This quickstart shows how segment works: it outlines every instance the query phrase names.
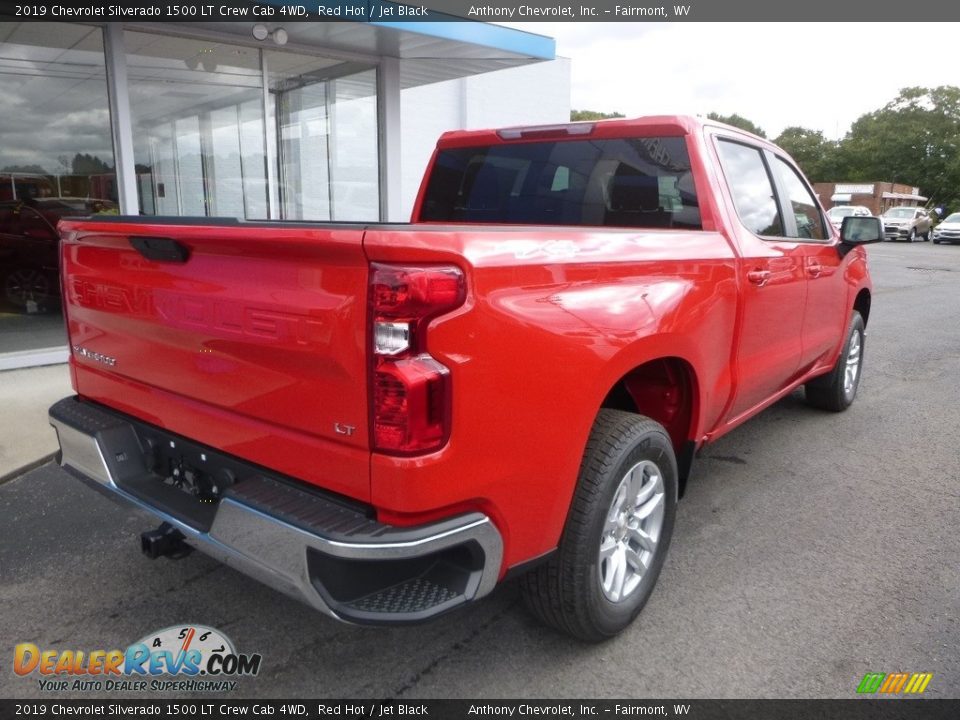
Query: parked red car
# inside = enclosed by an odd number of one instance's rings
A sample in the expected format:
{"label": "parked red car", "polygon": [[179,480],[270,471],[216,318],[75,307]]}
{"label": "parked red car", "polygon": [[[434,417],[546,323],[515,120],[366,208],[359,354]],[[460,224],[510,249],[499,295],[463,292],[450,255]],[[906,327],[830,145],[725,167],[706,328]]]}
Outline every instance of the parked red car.
{"label": "parked red car", "polygon": [[608,638],[629,625],[652,591],[672,536],[677,505],[697,450],[802,385],[811,404],[837,412],[855,401],[872,291],[863,244],[883,238],[877,218],[847,217],[838,236],[794,162],[777,146],[727,125],[673,116],[447,134],[440,139],[409,224],[219,222],[121,217],[62,221],[64,283],[75,395],[51,408],[66,470],[155,515],[164,524],[141,537],[147,555],[179,555],[193,546],[334,617],[361,624],[421,621],[480,598],[506,577],[520,576],[528,606],[544,621],[586,641]]}
{"label": "parked red car", "polygon": [[52,309],[59,306],[60,295],[58,273],[59,251],[59,236],[56,229],[58,221],[65,217],[85,216],[103,212],[116,212],[117,205],[107,200],[63,197],[46,197],[21,200],[8,200],[0,202],[0,285],[3,300],[15,310],[33,312]]}

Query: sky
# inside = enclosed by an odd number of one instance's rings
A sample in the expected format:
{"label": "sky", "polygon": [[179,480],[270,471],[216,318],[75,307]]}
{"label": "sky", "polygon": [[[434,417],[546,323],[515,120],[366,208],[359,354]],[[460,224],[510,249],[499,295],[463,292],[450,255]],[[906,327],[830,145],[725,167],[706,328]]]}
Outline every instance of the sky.
{"label": "sky", "polygon": [[536,22],[502,24],[557,39],[557,55],[572,59],[572,108],[607,112],[618,111],[626,115],[736,113],[756,123],[772,138],[793,124],[820,131],[829,139],[841,139],[859,116],[885,106],[905,86],[960,85],[960,61],[957,56],[957,23],[808,23],[688,23]]}

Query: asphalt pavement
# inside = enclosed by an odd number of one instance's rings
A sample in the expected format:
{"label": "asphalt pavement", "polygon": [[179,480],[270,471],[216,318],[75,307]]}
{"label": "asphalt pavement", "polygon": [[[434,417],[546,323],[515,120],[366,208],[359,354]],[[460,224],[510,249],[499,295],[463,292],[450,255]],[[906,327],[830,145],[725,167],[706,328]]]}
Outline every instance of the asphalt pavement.
{"label": "asphalt pavement", "polygon": [[540,625],[524,610],[516,587],[508,583],[478,604],[419,627],[357,628],[335,622],[197,553],[178,561],[144,559],[137,536],[154,525],[146,515],[120,508],[49,464],[0,486],[0,697],[41,697],[36,675],[21,679],[10,670],[15,643],[32,642],[45,649],[119,649],[155,630],[190,622],[220,628],[242,652],[264,656],[259,677],[244,679],[229,697],[470,698],[756,697],[851,698],[866,672],[933,672],[926,697],[960,697],[960,285],[960,246],[884,243],[868,249],[876,288],[867,333],[864,375],[854,407],[836,415],[807,408],[798,391],[702,452],[680,508],[672,546],[657,588],[637,622],[621,636],[600,646],[583,645]]}

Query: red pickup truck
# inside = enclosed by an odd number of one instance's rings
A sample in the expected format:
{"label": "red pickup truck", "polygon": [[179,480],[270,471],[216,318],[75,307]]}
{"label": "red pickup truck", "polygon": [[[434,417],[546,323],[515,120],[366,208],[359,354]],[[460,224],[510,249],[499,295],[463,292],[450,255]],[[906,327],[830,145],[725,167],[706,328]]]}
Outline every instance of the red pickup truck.
{"label": "red pickup truck", "polygon": [[50,408],[65,470],[164,521],[140,539],[148,556],[179,556],[194,547],[343,621],[384,624],[421,621],[485,596],[504,578],[519,577],[528,605],[542,621],[593,642],[615,635],[633,620],[651,593],[670,543],[676,507],[697,450],[803,384],[812,405],[837,412],[852,404],[860,378],[871,288],[863,244],[883,238],[877,218],[849,217],[837,234],[796,165],[777,146],[730,127],[686,117],[653,118],[446,134],[439,140],[409,224],[285,223],[206,219],[116,217],[62,220],[62,278],[75,394]]}

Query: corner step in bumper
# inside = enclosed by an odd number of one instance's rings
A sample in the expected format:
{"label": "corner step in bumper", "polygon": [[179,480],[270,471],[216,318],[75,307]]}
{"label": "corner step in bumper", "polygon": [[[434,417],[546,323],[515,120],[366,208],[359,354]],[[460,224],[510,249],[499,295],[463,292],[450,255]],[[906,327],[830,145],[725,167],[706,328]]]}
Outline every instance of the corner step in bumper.
{"label": "corner step in bumper", "polygon": [[[50,408],[50,421],[57,432],[61,447],[61,465],[70,473],[107,494],[141,508],[182,532],[185,542],[220,561],[335,618],[363,624],[391,624],[423,621],[488,594],[497,583],[503,555],[502,537],[488,517],[476,511],[419,527],[401,528],[378,523],[369,508],[338,497],[330,496],[289,478],[268,475],[261,468],[94,403],[69,396]],[[167,474],[169,448],[176,447],[178,462],[186,458],[209,478],[229,478],[231,484],[212,501],[204,502],[172,485]]]}

